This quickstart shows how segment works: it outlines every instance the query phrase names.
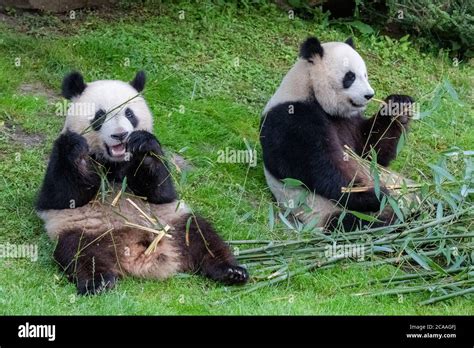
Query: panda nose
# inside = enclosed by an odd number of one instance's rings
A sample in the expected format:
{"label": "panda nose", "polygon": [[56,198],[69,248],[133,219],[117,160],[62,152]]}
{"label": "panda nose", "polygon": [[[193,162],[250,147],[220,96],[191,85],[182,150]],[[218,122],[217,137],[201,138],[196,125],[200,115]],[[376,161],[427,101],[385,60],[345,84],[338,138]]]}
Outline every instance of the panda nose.
{"label": "panda nose", "polygon": [[370,100],[374,95],[374,93],[365,95],[363,96],[368,100]]}
{"label": "panda nose", "polygon": [[119,133],[113,134],[110,136],[114,139],[119,140],[117,141],[122,141],[127,137],[129,133],[127,132],[123,132]]}

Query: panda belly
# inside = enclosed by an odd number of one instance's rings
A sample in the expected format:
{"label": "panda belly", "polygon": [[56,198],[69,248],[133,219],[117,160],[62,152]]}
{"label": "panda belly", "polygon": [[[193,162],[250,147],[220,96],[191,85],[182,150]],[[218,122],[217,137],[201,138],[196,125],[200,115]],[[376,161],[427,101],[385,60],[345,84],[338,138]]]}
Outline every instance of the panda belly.
{"label": "panda belly", "polygon": [[[336,217],[341,213],[342,209],[335,204],[330,200],[320,195],[311,192],[307,193],[306,189],[298,187],[286,187],[283,183],[270,173],[268,169],[264,167],[264,172],[267,183],[279,206],[283,209],[291,209],[294,216],[302,222],[306,224],[316,219],[316,223],[315,227],[326,227],[331,218]],[[404,215],[410,215],[421,202],[419,195],[415,192],[403,192],[399,190],[390,190],[391,195],[397,200],[400,208]],[[385,169],[380,175],[381,183],[389,187],[402,187],[414,184],[414,181],[406,178],[395,172]],[[307,194],[304,203],[310,208],[307,210],[303,209],[301,202],[298,206],[302,194]],[[390,214],[391,210],[389,206],[380,214]]]}
{"label": "panda belly", "polygon": [[309,213],[305,211],[302,206],[297,204],[300,200],[301,195],[306,194],[306,190],[304,188],[296,187],[287,187],[279,180],[271,174],[264,165],[264,172],[267,183],[279,206],[283,209],[290,208],[294,216],[304,223],[308,223],[316,218],[316,227],[324,227],[329,219],[334,215],[339,213],[342,210],[336,206],[332,201],[322,196],[312,193],[307,194],[305,203],[310,209]]}
{"label": "panda belly", "polygon": [[140,199],[132,199],[136,206],[148,216],[159,221],[160,226],[169,226],[167,236],[163,237],[151,252],[146,251],[158,234],[129,225],[129,223],[150,228],[154,226],[130,203],[123,197],[114,207],[109,200],[103,203],[92,201],[84,206],[72,209],[42,211],[37,213],[43,219],[48,236],[53,240],[57,240],[62,236],[74,234],[85,241],[79,245],[87,245],[93,242],[96,247],[102,247],[104,257],[110,259],[108,263],[116,273],[123,275],[127,274],[141,277],[162,279],[170,276],[183,269],[181,245],[173,236],[177,224],[182,225],[184,220],[189,216],[190,210],[183,202],[179,201],[163,204],[150,204]]}

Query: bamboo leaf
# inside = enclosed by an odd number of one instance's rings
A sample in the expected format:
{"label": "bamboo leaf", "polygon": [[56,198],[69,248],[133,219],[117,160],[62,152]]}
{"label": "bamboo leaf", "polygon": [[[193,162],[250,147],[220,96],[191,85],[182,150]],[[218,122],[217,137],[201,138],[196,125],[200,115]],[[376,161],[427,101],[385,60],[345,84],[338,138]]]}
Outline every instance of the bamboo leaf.
{"label": "bamboo leaf", "polygon": [[458,270],[463,263],[465,259],[466,258],[462,255],[459,255],[456,259],[455,263],[447,270],[449,271]]}
{"label": "bamboo leaf", "polygon": [[190,244],[189,231],[190,233],[190,227],[192,220],[193,216],[191,215],[190,215],[187,220],[186,224],[185,235],[185,240],[186,246],[189,246]]}
{"label": "bamboo leaf", "polygon": [[279,213],[278,214],[279,216],[282,221],[286,226],[292,230],[295,230],[295,228],[287,219],[283,214]]}
{"label": "bamboo leaf", "polygon": [[443,206],[442,202],[438,202],[437,206],[436,219],[441,219],[443,216]]}
{"label": "bamboo leaf", "polygon": [[348,210],[349,213],[353,215],[362,220],[370,222],[376,222],[381,221],[374,216],[366,214],[356,211]]}
{"label": "bamboo leaf", "polygon": [[286,178],[281,180],[283,182],[285,186],[292,187],[299,187],[304,186],[304,183],[299,180],[291,178]]}
{"label": "bamboo leaf", "polygon": [[399,207],[397,202],[391,197],[388,197],[388,202],[394,211],[398,218],[401,222],[404,222],[404,216]]}
{"label": "bamboo leaf", "polygon": [[275,222],[274,218],[274,214],[273,205],[271,202],[269,205],[268,215],[269,227],[270,231],[273,231],[274,227],[274,222]]}
{"label": "bamboo leaf", "polygon": [[127,186],[127,176],[125,176],[122,182],[121,190],[123,194],[126,190]]}
{"label": "bamboo leaf", "polygon": [[436,173],[441,177],[444,177],[450,181],[454,182],[456,181],[455,177],[451,174],[445,169],[439,166],[432,164],[428,164],[429,167]]}
{"label": "bamboo leaf", "polygon": [[444,269],[433,260],[430,258],[426,256],[423,256],[423,257],[428,265],[435,271],[436,271],[441,274],[447,275],[448,274],[445,269]]}
{"label": "bamboo leaf", "polygon": [[354,28],[355,28],[363,34],[371,34],[374,32],[373,28],[369,25],[362,22],[358,20],[354,21],[348,22],[346,22],[346,24]]}
{"label": "bamboo leaf", "polygon": [[320,220],[316,217],[314,217],[304,226],[303,230],[304,232],[311,231],[316,227],[319,221]]}
{"label": "bamboo leaf", "polygon": [[251,217],[253,213],[252,211],[249,211],[245,213],[239,220],[239,222],[243,222],[247,220]]}
{"label": "bamboo leaf", "polygon": [[396,251],[392,248],[388,246],[373,246],[373,251],[378,251],[392,253]]}
{"label": "bamboo leaf", "polygon": [[406,136],[405,137],[405,132],[402,132],[400,136],[399,140],[397,144],[396,151],[397,156],[401,151],[405,144],[405,140]]}
{"label": "bamboo leaf", "polygon": [[374,180],[374,191],[377,198],[380,199],[380,178],[378,169],[377,164],[377,154],[376,152],[372,147],[371,152],[371,158],[372,156],[371,165],[371,174]]}
{"label": "bamboo leaf", "polygon": [[444,85],[445,89],[451,97],[451,98],[457,102],[457,103],[462,104],[459,98],[458,94],[455,90],[451,83],[446,79],[444,81]]}
{"label": "bamboo leaf", "polygon": [[417,262],[420,266],[429,271],[433,271],[432,270],[431,268],[422,255],[417,254],[415,251],[408,247],[405,247],[405,251],[413,260]]}

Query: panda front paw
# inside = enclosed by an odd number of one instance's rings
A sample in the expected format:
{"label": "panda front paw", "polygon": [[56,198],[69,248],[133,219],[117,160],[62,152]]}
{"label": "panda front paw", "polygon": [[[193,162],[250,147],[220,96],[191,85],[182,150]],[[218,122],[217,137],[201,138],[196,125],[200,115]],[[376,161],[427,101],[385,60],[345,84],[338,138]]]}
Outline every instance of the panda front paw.
{"label": "panda front paw", "polygon": [[156,138],[153,134],[143,130],[139,130],[131,133],[127,145],[127,150],[133,155],[144,154],[152,152],[158,155],[161,155],[160,144]]}
{"label": "panda front paw", "polygon": [[113,288],[117,282],[118,278],[115,274],[111,273],[104,274],[97,274],[94,278],[90,279],[82,279],[78,280],[77,285],[77,291],[79,295],[95,295],[105,291]]}
{"label": "panda front paw", "polygon": [[249,280],[249,276],[248,272],[244,267],[232,265],[222,265],[215,274],[211,277],[224,284],[231,285],[236,285],[245,284]]}
{"label": "panda front paw", "polygon": [[87,158],[89,151],[89,147],[86,139],[81,135],[77,133],[68,130],[59,136],[55,143],[55,147],[57,148],[58,154],[62,157],[68,158],[72,162],[76,162],[83,159]]}
{"label": "panda front paw", "polygon": [[389,95],[385,100],[385,104],[380,111],[380,115],[383,116],[389,117],[398,121],[403,125],[407,125],[413,116],[414,112],[413,107],[415,102],[413,98],[409,96],[405,95]]}

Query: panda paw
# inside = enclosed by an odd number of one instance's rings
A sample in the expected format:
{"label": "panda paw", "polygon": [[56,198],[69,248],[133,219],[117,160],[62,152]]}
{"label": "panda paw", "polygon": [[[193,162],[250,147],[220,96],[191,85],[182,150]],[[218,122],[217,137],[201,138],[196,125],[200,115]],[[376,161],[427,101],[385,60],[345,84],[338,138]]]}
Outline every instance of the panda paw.
{"label": "panda paw", "polygon": [[66,157],[72,161],[85,158],[89,152],[89,147],[86,139],[81,135],[77,133],[68,130],[59,136],[55,143],[55,145],[58,151],[60,156]]}
{"label": "panda paw", "polygon": [[80,295],[95,295],[105,291],[113,288],[118,279],[116,275],[112,273],[105,274],[100,274],[91,279],[82,279],[78,280],[77,285],[77,293]]}
{"label": "panda paw", "polygon": [[161,154],[160,148],[160,144],[156,138],[153,134],[143,130],[139,130],[131,133],[127,145],[127,150],[132,154],[145,154],[143,153],[153,152],[157,154]]}
{"label": "panda paw", "polygon": [[385,100],[386,105],[381,109],[381,114],[385,116],[389,116],[393,119],[397,120],[403,125],[408,124],[410,120],[413,116],[413,105],[415,101],[412,97],[405,95],[389,95]]}
{"label": "panda paw", "polygon": [[249,279],[249,275],[247,270],[243,267],[239,266],[227,265],[221,269],[221,271],[216,279],[218,281],[228,285],[234,285],[245,284]]}

